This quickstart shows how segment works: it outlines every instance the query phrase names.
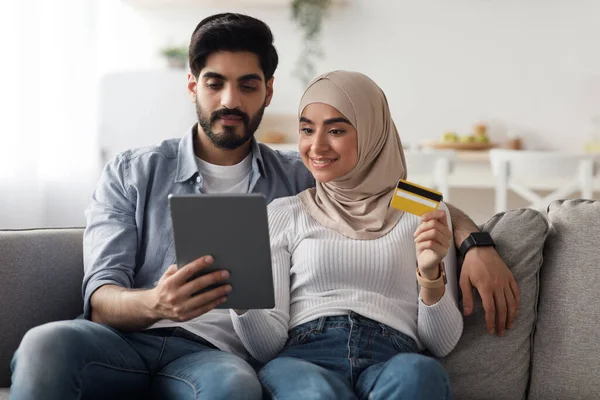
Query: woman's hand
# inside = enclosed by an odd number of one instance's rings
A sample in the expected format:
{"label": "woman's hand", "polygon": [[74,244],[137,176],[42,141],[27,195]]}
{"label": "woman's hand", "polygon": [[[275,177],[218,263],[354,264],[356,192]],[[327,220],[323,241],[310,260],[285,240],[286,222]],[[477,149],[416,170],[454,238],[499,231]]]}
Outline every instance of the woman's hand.
{"label": "woman's hand", "polygon": [[420,274],[425,278],[433,280],[437,279],[440,273],[438,266],[446,255],[449,248],[452,236],[447,221],[446,212],[442,210],[435,210],[425,214],[420,217],[421,223],[414,234],[417,256],[417,262]]}

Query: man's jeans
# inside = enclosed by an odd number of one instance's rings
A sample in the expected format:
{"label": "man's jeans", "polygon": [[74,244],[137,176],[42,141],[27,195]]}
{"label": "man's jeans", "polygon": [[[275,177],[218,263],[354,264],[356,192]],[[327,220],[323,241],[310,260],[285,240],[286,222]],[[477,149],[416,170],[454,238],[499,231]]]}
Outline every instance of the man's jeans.
{"label": "man's jeans", "polygon": [[53,322],[34,328],[26,334],[14,356],[11,364],[12,372],[11,400],[30,399],[60,400],[77,399],[262,399],[262,390],[254,369],[244,360],[227,352],[221,351],[202,339],[180,328],[166,328],[134,333],[123,333],[103,325],[84,320],[79,320]]}
{"label": "man's jeans", "polygon": [[267,394],[276,399],[387,399],[434,400],[451,398],[448,374],[437,360],[417,353],[418,349],[413,339],[389,327],[351,312],[348,316],[324,317],[291,329],[287,345],[277,358],[269,362],[258,374]]}

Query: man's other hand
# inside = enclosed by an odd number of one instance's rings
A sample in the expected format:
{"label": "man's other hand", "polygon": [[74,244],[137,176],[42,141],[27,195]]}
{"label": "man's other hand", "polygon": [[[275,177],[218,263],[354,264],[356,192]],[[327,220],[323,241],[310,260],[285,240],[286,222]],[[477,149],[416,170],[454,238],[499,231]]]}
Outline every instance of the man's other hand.
{"label": "man's other hand", "polygon": [[473,288],[477,289],[481,297],[485,313],[486,327],[489,333],[503,336],[505,328],[509,329],[513,327],[515,318],[520,302],[520,290],[513,275],[494,248],[490,247],[476,247],[468,251],[463,262],[460,278],[460,286],[462,294],[464,315],[470,315],[473,310]]}

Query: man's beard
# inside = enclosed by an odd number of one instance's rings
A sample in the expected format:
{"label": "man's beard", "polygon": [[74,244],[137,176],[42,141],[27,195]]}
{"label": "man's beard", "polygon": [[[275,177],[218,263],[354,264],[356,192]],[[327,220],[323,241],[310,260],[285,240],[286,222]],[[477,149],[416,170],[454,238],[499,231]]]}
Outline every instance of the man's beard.
{"label": "man's beard", "polygon": [[[210,116],[205,116],[201,109],[199,102],[196,100],[196,106],[198,121],[200,126],[211,141],[215,147],[233,150],[245,144],[252,138],[258,127],[262,119],[265,108],[264,104],[254,115],[251,119],[247,114],[237,108],[233,109],[222,108],[211,113]],[[223,132],[215,133],[212,129],[212,125],[220,118],[228,115],[242,118],[243,122],[243,131],[241,135],[236,134],[236,126],[223,126]]]}

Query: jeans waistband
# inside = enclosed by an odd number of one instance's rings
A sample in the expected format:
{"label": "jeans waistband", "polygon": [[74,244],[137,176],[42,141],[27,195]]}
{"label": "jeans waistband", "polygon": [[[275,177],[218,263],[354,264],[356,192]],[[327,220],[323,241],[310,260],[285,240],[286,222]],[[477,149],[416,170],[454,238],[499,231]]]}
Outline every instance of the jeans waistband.
{"label": "jeans waistband", "polygon": [[338,328],[344,326],[356,325],[373,328],[380,331],[383,336],[388,336],[393,335],[402,337],[410,343],[416,344],[411,337],[395,329],[384,324],[351,311],[347,315],[329,316],[321,317],[317,319],[297,326],[291,329],[289,333],[289,337],[293,337],[302,332],[309,330],[316,333],[321,333],[329,328]]}

